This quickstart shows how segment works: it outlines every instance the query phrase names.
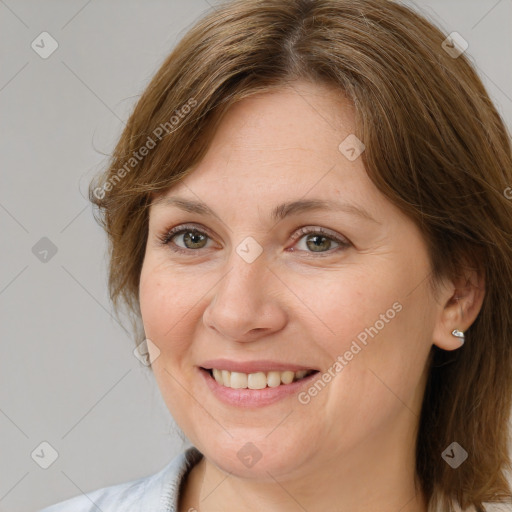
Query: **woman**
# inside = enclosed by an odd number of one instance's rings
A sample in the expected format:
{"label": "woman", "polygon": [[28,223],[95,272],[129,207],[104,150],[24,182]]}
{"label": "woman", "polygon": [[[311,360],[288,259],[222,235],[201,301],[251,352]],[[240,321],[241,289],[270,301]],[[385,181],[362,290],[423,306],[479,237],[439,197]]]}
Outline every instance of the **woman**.
{"label": "woman", "polygon": [[192,511],[377,511],[492,510],[487,504],[510,503],[508,432],[512,392],[512,214],[512,160],[509,133],[464,53],[465,43],[459,34],[446,35],[403,5],[381,0],[241,0],[222,4],[193,27],[166,60],[135,107],[105,173],[91,187],[91,200],[98,206],[110,243],[110,293],[116,307],[125,303],[141,322],[136,339],[146,339],[152,370],[170,412],[193,445],[155,475],[99,490],[48,508],[44,512],[97,510]]}

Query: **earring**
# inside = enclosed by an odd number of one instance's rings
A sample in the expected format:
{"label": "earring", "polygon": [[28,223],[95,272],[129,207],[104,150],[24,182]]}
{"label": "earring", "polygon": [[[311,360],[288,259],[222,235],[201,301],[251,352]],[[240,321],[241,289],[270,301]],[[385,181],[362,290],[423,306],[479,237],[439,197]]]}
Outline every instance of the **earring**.
{"label": "earring", "polygon": [[464,345],[465,339],[465,337],[464,332],[457,329],[455,329],[452,331],[452,335],[459,338],[462,346],[463,343]]}

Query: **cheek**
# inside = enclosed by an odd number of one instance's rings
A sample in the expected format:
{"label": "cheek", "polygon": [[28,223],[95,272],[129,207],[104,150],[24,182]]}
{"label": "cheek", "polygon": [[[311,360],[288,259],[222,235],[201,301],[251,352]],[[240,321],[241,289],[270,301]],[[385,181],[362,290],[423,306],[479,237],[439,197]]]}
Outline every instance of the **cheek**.
{"label": "cheek", "polygon": [[[380,331],[385,331],[391,323],[396,322],[399,316],[396,310],[401,307],[395,303],[400,296],[401,283],[382,278],[382,274],[374,266],[354,267],[320,275],[306,279],[300,275],[295,281],[288,280],[298,299],[293,316],[306,326],[311,337],[328,352],[333,360],[339,355],[350,349],[352,342],[357,340],[361,346],[373,337],[367,330],[376,324]],[[384,321],[380,319],[383,314]]]}
{"label": "cheek", "polygon": [[190,344],[190,334],[185,334],[191,323],[191,310],[197,299],[193,297],[190,291],[190,287],[180,286],[181,280],[174,278],[169,270],[157,265],[151,265],[151,260],[147,259],[141,273],[139,292],[140,308],[146,337],[153,341],[160,351],[159,355],[152,364],[153,373],[163,398],[169,410],[179,425],[187,425],[188,415],[183,412],[189,410],[191,405],[190,396],[179,383],[193,378],[178,373],[191,371],[191,366],[185,363]]}
{"label": "cheek", "polygon": [[188,286],[182,286],[181,281],[160,267],[152,266],[148,261],[142,269],[139,290],[140,308],[146,336],[154,341],[162,351],[167,344],[168,340],[173,338],[179,330],[180,323],[192,310],[194,303],[194,298]]}
{"label": "cheek", "polygon": [[357,415],[359,421],[378,423],[377,418],[403,408],[402,402],[412,404],[429,350],[427,329],[423,325],[428,319],[425,290],[420,287],[411,295],[411,275],[397,270],[386,273],[389,277],[385,279],[379,269],[366,267],[365,271],[354,268],[335,276],[329,276],[324,279],[297,280],[293,285],[298,297],[304,298],[308,308],[301,304],[303,323],[308,335],[325,354],[326,368],[332,367],[331,373],[337,375],[327,384],[329,391],[319,393],[318,400],[332,403],[347,416]]}
{"label": "cheek", "polygon": [[145,330],[146,336],[150,338],[159,339],[167,323],[167,329],[169,329],[169,324],[166,312],[172,309],[172,305],[168,303],[171,295],[165,292],[166,288],[165,284],[156,273],[152,272],[145,267],[141,274],[139,289],[139,295],[141,314]]}

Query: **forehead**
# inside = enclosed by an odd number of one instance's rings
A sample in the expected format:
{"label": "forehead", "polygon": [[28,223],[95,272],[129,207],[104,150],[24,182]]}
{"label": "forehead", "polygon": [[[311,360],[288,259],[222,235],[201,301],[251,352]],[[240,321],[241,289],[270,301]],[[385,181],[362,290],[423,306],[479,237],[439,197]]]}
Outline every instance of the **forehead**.
{"label": "forehead", "polygon": [[217,148],[227,145],[231,150],[258,151],[266,150],[270,157],[270,152],[293,150],[298,151],[305,150],[321,152],[328,148],[337,149],[341,137],[344,138],[355,131],[354,120],[354,109],[350,102],[345,99],[341,92],[327,86],[314,85],[307,82],[299,82],[293,85],[269,92],[255,94],[236,103],[228,109],[214,137]]}
{"label": "forehead", "polygon": [[[340,144],[349,137],[354,137],[354,109],[336,89],[301,82],[292,86],[269,92],[255,94],[232,105],[224,115],[210,143],[208,151],[202,160],[191,169],[184,183],[210,190],[234,186],[239,189],[248,188],[255,194],[264,186],[269,194],[269,188],[293,187],[297,193],[312,185],[319,188],[350,187],[351,182],[368,181],[361,157],[350,162],[339,149]],[[185,184],[178,184],[173,188],[177,192],[185,191]]]}
{"label": "forehead", "polygon": [[[283,214],[297,208],[292,202],[316,200],[328,202],[332,207],[322,209],[328,214],[335,211],[334,203],[347,205],[346,211],[364,210],[363,215],[346,217],[353,219],[373,218],[378,225],[384,219],[401,214],[375,186],[368,176],[361,156],[349,160],[339,146],[354,136],[354,108],[338,90],[323,86],[317,86],[306,82],[264,93],[259,93],[241,100],[227,110],[218,125],[203,159],[190,168],[187,176],[158,197],[153,203],[159,210],[177,205],[176,201],[165,200],[179,197],[190,203],[177,208],[196,214],[206,206],[210,208],[202,215],[220,216],[231,219],[248,219],[257,214],[268,220],[282,218]],[[302,211],[323,211],[306,208]]]}
{"label": "forehead", "polygon": [[[224,225],[265,229],[282,219],[303,213],[344,228],[358,229],[368,237],[372,233],[381,238],[383,234],[401,230],[408,221],[405,215],[378,190],[367,174],[361,155],[349,160],[340,147],[348,137],[354,137],[354,110],[350,105],[330,90],[319,90],[308,87],[281,90],[251,96],[236,103],[227,110],[219,123],[202,160],[191,167],[184,178],[156,198],[151,207],[155,221],[169,222],[168,216],[179,212],[220,219]],[[328,203],[326,208],[309,208],[297,204],[312,200]]]}

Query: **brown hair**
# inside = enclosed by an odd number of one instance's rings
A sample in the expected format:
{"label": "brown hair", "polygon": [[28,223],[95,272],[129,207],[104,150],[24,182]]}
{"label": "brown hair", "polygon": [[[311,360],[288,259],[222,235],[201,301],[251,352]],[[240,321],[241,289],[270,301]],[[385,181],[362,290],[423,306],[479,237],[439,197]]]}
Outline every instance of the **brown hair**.
{"label": "brown hair", "polygon": [[[421,16],[396,2],[376,0],[238,0],[217,5],[184,36],[143,92],[112,155],[108,168],[90,188],[90,199],[99,209],[98,220],[108,232],[110,253],[109,292],[116,309],[122,302],[139,319],[138,286],[148,232],[148,208],[154,194],[162,193],[184,178],[205,154],[215,129],[229,106],[247,96],[281,87],[299,78],[332,85],[352,100],[356,113],[356,136],[364,142],[363,162],[371,180],[384,195],[417,223],[428,243],[434,289],[437,278],[461,276],[465,267],[479,268],[485,280],[485,296],[479,315],[466,333],[466,345],[451,353],[432,347],[416,446],[416,477],[431,507],[435,502],[451,512],[453,498],[460,506],[486,510],[483,502],[501,502],[512,497],[505,473],[510,467],[508,422],[512,403],[512,222],[511,207],[512,161],[510,135],[481,82],[464,53],[456,58],[441,46],[447,36]],[[469,460],[453,470],[441,457],[442,451],[455,440],[469,452]]]}

